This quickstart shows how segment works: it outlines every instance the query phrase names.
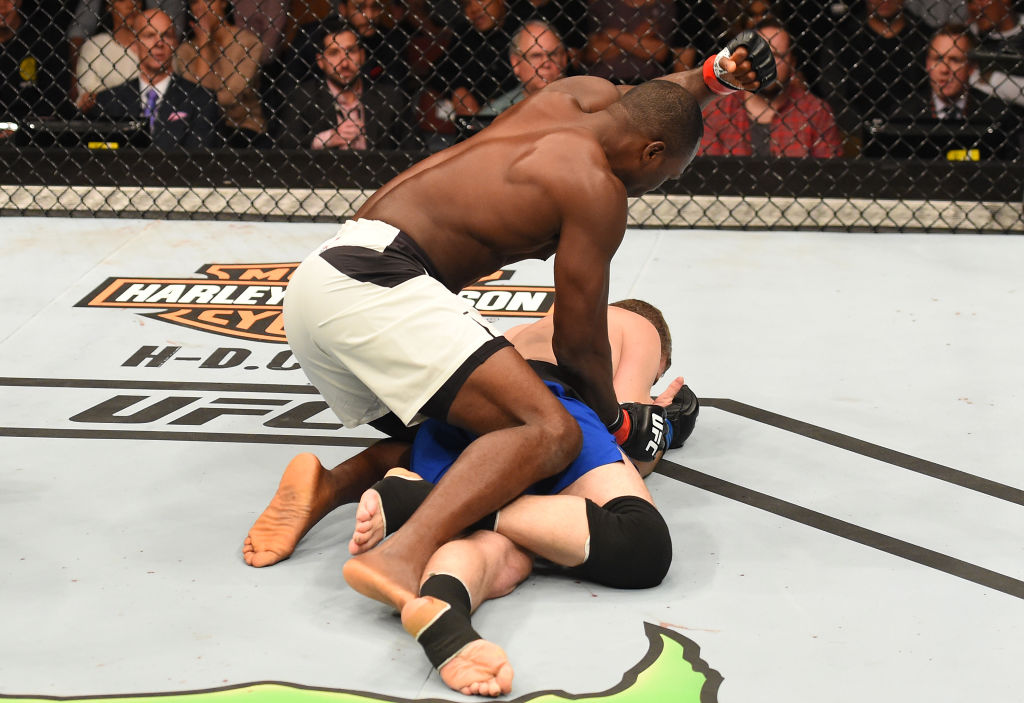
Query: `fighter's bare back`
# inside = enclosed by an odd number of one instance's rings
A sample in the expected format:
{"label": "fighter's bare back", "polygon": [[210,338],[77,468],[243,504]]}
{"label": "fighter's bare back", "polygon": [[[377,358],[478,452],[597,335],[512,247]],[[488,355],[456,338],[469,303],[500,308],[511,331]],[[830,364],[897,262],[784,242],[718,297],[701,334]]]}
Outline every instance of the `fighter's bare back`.
{"label": "fighter's bare back", "polygon": [[592,78],[560,81],[502,114],[488,129],[421,162],[381,187],[356,213],[356,217],[382,220],[406,232],[422,247],[449,287],[459,289],[507,264],[529,258],[546,259],[556,252],[566,221],[580,213],[593,214],[595,207],[609,211],[606,233],[590,230],[592,237],[622,237],[627,204],[625,187],[614,175],[598,137],[608,122],[595,113],[618,99],[620,92],[609,82]]}

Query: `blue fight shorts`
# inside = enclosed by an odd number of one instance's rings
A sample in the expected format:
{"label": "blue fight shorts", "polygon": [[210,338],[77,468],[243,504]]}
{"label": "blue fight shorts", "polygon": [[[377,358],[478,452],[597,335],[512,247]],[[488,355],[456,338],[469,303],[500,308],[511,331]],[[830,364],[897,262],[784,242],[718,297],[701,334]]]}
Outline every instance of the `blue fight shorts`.
{"label": "blue fight shorts", "polygon": [[[553,495],[559,493],[586,473],[595,468],[622,460],[622,455],[612,436],[591,408],[568,393],[562,385],[554,381],[544,380],[545,385],[553,392],[581,428],[583,436],[581,452],[568,468],[529,487],[525,493],[536,495]],[[429,419],[420,425],[413,444],[410,469],[430,482],[436,484],[463,451],[478,435],[435,419]]]}

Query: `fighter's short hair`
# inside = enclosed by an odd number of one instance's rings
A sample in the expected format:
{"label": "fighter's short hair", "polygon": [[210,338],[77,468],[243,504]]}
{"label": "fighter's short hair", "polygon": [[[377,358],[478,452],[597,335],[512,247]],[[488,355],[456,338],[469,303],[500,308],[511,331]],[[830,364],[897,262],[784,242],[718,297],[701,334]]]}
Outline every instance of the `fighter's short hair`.
{"label": "fighter's short hair", "polygon": [[690,92],[678,84],[666,80],[656,79],[639,85],[626,92],[619,101],[634,127],[650,139],[664,142],[669,153],[675,155],[695,152],[703,135],[703,121],[699,103]]}
{"label": "fighter's short hair", "polygon": [[653,305],[640,299],[623,299],[609,304],[610,306],[623,309],[639,315],[650,321],[657,331],[661,342],[661,356],[666,359],[666,368],[671,367],[672,349],[672,339],[668,325],[661,311]]}

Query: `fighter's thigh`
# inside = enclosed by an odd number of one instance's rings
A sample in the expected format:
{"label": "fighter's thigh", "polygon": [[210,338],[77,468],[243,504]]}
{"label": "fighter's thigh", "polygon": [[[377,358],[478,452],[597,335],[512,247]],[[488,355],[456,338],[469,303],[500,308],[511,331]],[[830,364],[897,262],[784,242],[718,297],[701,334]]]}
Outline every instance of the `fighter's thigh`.
{"label": "fighter's thigh", "polygon": [[545,424],[555,430],[560,427],[566,431],[578,426],[558,400],[514,348],[507,347],[498,350],[473,370],[461,386],[449,408],[448,422],[480,434],[525,424]]}
{"label": "fighter's thigh", "polygon": [[654,503],[645,483],[631,463],[625,457],[623,462],[616,462],[597,467],[586,473],[563,490],[561,495],[571,495],[589,499],[599,505],[603,505],[613,498],[628,495],[636,496],[649,502]]}

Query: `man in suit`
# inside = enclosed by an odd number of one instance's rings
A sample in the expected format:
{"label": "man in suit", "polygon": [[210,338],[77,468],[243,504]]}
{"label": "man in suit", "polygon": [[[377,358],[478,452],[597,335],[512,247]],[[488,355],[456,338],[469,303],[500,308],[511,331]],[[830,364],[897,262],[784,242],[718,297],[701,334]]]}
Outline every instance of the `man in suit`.
{"label": "man in suit", "polygon": [[174,52],[178,44],[177,31],[170,17],[161,10],[147,10],[135,16],[134,24],[137,38],[133,47],[139,58],[139,75],[137,79],[98,93],[90,116],[113,121],[148,120],[153,145],[165,149],[215,147],[215,128],[220,116],[220,110],[215,97],[210,91],[173,73]]}
{"label": "man in suit", "polygon": [[390,84],[364,81],[362,71],[366,58],[359,36],[353,27],[340,18],[332,16],[323,22],[316,62],[323,77],[303,82],[292,94],[284,107],[279,145],[286,148],[331,148],[355,150],[397,148],[409,129],[408,124],[403,118],[409,101],[399,88]]}
{"label": "man in suit", "polygon": [[[1013,108],[994,96],[985,94],[971,86],[971,78],[979,68],[971,56],[978,42],[965,25],[950,24],[936,31],[931,37],[925,58],[925,66],[928,77],[927,87],[907,99],[898,111],[893,114],[891,122],[924,125],[940,125],[955,129],[961,125],[985,132],[980,156],[1012,159],[1019,152],[1020,116]],[[963,148],[962,139],[952,139],[950,149]],[[918,156],[930,156],[929,147],[922,146],[918,150]]]}

